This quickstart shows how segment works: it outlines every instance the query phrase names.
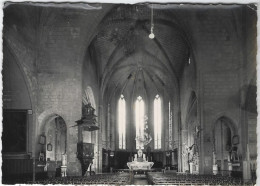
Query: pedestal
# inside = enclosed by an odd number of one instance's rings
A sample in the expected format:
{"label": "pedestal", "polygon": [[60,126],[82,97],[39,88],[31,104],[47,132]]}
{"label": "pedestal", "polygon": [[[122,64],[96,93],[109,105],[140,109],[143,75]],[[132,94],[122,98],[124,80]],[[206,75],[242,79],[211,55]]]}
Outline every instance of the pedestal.
{"label": "pedestal", "polygon": [[228,162],[228,165],[229,177],[231,177],[232,170],[233,168],[232,167],[232,163],[230,162]]}
{"label": "pedestal", "polygon": [[66,177],[67,176],[66,172],[67,170],[67,166],[61,166],[61,175],[62,177]]}
{"label": "pedestal", "polygon": [[244,182],[246,182],[250,180],[251,180],[251,176],[250,163],[249,161],[243,161],[243,178]]}
{"label": "pedestal", "polygon": [[190,171],[191,174],[193,174],[193,163],[191,163],[193,162],[189,163]]}
{"label": "pedestal", "polygon": [[217,165],[213,165],[213,175],[217,175],[218,171],[218,166]]}

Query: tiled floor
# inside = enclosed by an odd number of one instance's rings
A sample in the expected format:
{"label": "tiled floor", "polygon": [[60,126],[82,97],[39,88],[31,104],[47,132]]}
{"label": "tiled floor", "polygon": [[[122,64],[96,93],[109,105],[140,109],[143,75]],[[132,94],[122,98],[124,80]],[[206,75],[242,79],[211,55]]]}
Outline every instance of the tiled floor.
{"label": "tiled floor", "polygon": [[137,185],[148,185],[148,183],[146,175],[134,175],[134,183],[132,184]]}

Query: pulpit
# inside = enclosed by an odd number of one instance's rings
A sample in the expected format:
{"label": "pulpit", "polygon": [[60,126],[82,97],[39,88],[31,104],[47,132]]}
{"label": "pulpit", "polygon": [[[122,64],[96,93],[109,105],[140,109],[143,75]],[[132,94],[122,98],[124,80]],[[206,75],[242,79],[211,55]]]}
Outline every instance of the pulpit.
{"label": "pulpit", "polygon": [[87,170],[88,170],[89,166],[92,162],[94,157],[94,144],[88,143],[79,142],[77,145],[77,158],[80,160],[82,168],[82,176],[84,176],[85,175]]}
{"label": "pulpit", "polygon": [[[77,158],[80,160],[82,168],[82,176],[86,176],[85,175],[89,167],[93,162],[94,156],[94,144],[90,143],[87,143],[83,142],[82,131],[83,130],[87,131],[91,131],[98,130],[99,128],[96,124],[96,119],[95,110],[91,105],[89,102],[88,104],[83,106],[82,109],[82,116],[80,120],[76,121],[77,124],[74,126],[78,126],[79,137],[79,141],[77,145]],[[91,173],[91,165],[90,167],[90,175]]]}

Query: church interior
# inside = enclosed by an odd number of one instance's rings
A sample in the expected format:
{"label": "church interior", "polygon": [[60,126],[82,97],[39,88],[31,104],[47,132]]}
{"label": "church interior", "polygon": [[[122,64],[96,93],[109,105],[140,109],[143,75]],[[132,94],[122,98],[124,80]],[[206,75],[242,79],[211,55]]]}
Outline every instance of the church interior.
{"label": "church interior", "polygon": [[164,184],[191,185],[254,184],[256,180],[257,150],[256,64],[257,44],[257,6],[253,4],[132,4],[42,3],[30,2],[18,3],[6,2],[3,9],[3,93],[2,184],[26,183],[77,184]]}

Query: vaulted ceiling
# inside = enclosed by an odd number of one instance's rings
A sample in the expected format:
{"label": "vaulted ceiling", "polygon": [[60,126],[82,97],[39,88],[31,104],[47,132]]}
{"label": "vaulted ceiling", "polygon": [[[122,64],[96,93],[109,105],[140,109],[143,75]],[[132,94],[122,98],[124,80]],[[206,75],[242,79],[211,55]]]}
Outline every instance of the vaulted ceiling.
{"label": "vaulted ceiling", "polygon": [[95,59],[98,63],[99,74],[102,74],[101,86],[104,92],[106,89],[110,96],[121,93],[126,94],[131,92],[131,96],[141,95],[146,96],[153,96],[164,91],[173,92],[182,73],[185,64],[187,64],[189,59],[189,47],[184,33],[174,18],[173,9],[163,9],[159,6],[153,8],[154,30],[155,38],[150,40],[149,36],[151,27],[151,5],[145,4],[141,5],[121,5],[114,8],[105,19],[101,22],[98,33],[90,46],[93,50]]}
{"label": "vaulted ceiling", "polygon": [[[4,36],[9,39],[8,43],[11,44],[19,41],[28,47],[22,54],[27,57],[32,55],[31,60],[26,61],[26,65],[37,66],[36,61],[46,61],[42,59],[34,60],[34,58],[40,57],[44,58],[49,50],[46,46],[47,39],[53,31],[52,28],[69,26],[71,28],[77,27],[79,31],[79,39],[75,39],[75,49],[78,61],[82,61],[87,52],[85,51],[91,51],[91,57],[97,68],[100,80],[100,88],[102,95],[106,95],[110,98],[121,93],[126,94],[132,97],[136,95],[152,96],[165,92],[174,95],[178,90],[185,65],[189,64],[189,60],[194,54],[196,47],[200,46],[200,40],[205,32],[210,29],[210,25],[204,29],[204,22],[209,21],[221,26],[216,27],[227,31],[222,34],[225,39],[229,41],[231,36],[229,30],[242,30],[236,29],[237,25],[230,23],[231,18],[235,20],[240,18],[240,6],[233,5],[232,11],[227,10],[223,4],[221,9],[217,8],[221,5],[215,5],[204,7],[203,5],[153,4],[153,8],[154,30],[155,38],[150,40],[149,36],[151,27],[151,16],[152,4],[146,4],[129,5],[117,4],[63,4],[59,5],[55,4],[31,4],[25,3],[14,6],[5,7],[4,32]],[[64,47],[65,52],[64,42],[57,42],[58,49]],[[35,46],[39,46],[38,52],[44,54],[38,55],[35,51]],[[71,44],[68,37],[63,39],[68,40],[67,44]],[[215,29],[218,34],[221,30]],[[6,37],[9,35],[13,37]]]}

